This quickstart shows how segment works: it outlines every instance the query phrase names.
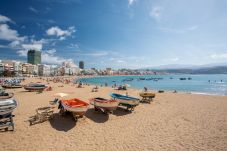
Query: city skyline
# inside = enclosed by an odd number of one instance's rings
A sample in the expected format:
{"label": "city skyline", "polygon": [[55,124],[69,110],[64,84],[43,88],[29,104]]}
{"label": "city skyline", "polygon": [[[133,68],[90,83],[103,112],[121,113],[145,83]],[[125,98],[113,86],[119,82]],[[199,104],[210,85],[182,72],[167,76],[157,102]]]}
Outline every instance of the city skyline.
{"label": "city skyline", "polygon": [[187,1],[171,0],[160,1],[156,0],[114,0],[108,1],[102,0],[98,1],[78,0],[67,0],[59,1],[48,0],[16,1],[10,0],[8,1],[4,0],[0,2],[0,60],[9,59],[27,61],[27,52],[30,48],[42,51],[42,63],[47,64],[60,64],[64,61],[73,61],[77,63],[82,60],[86,63],[87,69],[92,67],[99,68],[111,67],[114,68],[139,68],[163,65],[168,64],[191,64],[196,65],[226,62],[227,58],[227,36],[227,31],[226,27],[227,21],[227,1],[222,0],[218,1],[212,0]]}

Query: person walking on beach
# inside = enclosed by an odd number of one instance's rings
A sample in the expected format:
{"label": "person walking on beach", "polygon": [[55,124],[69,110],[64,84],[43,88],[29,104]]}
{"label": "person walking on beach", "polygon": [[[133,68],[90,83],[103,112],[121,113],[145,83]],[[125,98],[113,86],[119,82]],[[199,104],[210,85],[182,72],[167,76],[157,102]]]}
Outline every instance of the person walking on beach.
{"label": "person walking on beach", "polygon": [[147,87],[144,87],[144,92],[147,92],[148,88],[147,90]]}

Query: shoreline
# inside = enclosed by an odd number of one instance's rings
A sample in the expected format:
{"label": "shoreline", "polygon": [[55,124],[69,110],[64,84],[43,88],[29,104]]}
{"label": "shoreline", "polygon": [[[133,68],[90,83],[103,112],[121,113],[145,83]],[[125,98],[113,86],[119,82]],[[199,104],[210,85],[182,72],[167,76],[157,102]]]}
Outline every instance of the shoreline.
{"label": "shoreline", "polygon": [[[190,91],[174,90],[158,89],[149,89],[150,91],[158,93],[159,90],[164,90],[165,92],[174,93],[174,91],[178,91],[175,93],[191,94],[205,95],[214,96],[227,96],[227,91],[225,94],[213,93],[206,92],[196,91]],[[106,78],[117,77],[115,76],[93,76],[89,77],[82,77],[80,78],[80,77],[74,80],[74,82],[80,79],[97,78],[108,77]],[[130,87],[130,89],[133,89],[142,91],[144,89],[142,88]],[[98,83],[100,84],[96,84],[87,82],[86,83],[94,86],[98,85],[99,86],[103,84]],[[124,75],[126,76],[121,76],[123,77],[128,76],[126,77],[135,76],[141,76],[139,75]],[[112,88],[113,84],[112,86],[107,86],[111,88]],[[149,76],[147,75],[142,75],[145,76]],[[103,87],[105,87],[104,85]]]}

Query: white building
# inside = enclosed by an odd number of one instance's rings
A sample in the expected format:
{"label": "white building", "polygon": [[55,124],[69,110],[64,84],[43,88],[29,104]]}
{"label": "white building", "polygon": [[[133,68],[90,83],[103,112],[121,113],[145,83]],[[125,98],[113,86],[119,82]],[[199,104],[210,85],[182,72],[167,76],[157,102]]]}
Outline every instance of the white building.
{"label": "white building", "polygon": [[49,65],[40,64],[42,65],[38,65],[38,75],[41,76],[50,76],[51,70],[51,66]]}

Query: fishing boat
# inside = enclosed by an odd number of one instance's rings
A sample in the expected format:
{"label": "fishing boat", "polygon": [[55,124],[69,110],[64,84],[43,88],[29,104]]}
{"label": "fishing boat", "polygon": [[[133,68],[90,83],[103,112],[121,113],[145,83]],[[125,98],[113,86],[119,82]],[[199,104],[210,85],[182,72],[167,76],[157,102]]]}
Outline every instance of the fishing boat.
{"label": "fishing boat", "polygon": [[13,97],[14,95],[14,93],[12,93],[8,92],[10,93],[6,92],[2,91],[4,92],[0,92],[0,101],[3,99],[8,99]]}
{"label": "fishing boat", "polygon": [[133,78],[125,78],[127,79],[123,79],[122,82],[124,82],[129,81],[127,82],[132,81],[133,81]]}
{"label": "fishing boat", "polygon": [[76,121],[79,117],[83,117],[89,107],[89,104],[84,101],[81,100],[76,98],[72,98],[74,99],[65,100],[61,100],[59,103],[60,113],[62,113],[66,111],[71,112],[72,112],[73,115]]}
{"label": "fishing boat", "polygon": [[30,91],[42,91],[49,86],[43,84],[39,84],[35,83],[36,84],[31,84],[24,86],[24,89]]}
{"label": "fishing boat", "polygon": [[119,101],[119,105],[122,106],[128,107],[127,108],[127,110],[132,111],[134,110],[134,106],[135,108],[138,104],[139,106],[139,99],[137,98],[132,97],[124,95],[113,93],[111,93],[110,96],[114,99],[118,100]]}
{"label": "fishing boat", "polygon": [[16,100],[12,99],[6,99],[4,100],[0,100],[0,116],[3,116],[7,114],[11,114],[12,113],[15,108],[16,110],[17,105],[18,105]]}
{"label": "fishing boat", "polygon": [[151,102],[154,97],[155,99],[155,93],[149,92],[142,92],[138,94],[143,98],[139,101],[141,102],[151,103],[149,102]]}
{"label": "fishing boat", "polygon": [[14,85],[8,84],[10,85],[2,85],[3,88],[13,89],[16,88],[22,88],[22,85],[17,84],[19,85]]}
{"label": "fishing boat", "polygon": [[142,92],[138,94],[142,97],[147,97],[154,98],[155,97],[155,93],[149,92]]}
{"label": "fishing boat", "polygon": [[94,107],[96,111],[99,110],[100,110],[105,113],[111,113],[118,107],[119,101],[117,100],[112,100],[114,99],[109,100],[104,98],[96,97],[98,98],[94,98],[90,100],[90,104],[94,105]]}

